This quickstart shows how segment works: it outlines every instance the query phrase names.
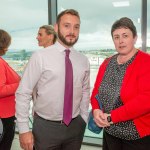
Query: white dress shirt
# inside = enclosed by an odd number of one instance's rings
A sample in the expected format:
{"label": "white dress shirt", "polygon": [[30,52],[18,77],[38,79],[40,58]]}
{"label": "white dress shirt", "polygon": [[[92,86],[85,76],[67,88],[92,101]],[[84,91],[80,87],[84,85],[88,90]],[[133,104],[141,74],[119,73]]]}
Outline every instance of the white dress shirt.
{"label": "white dress shirt", "polygon": [[[18,128],[20,133],[24,133],[29,131],[29,116],[30,102],[33,96],[33,111],[37,113],[41,117],[48,120],[54,120],[52,121],[62,120],[63,118],[64,93],[65,81],[65,47],[58,42],[53,45],[48,47],[41,50],[35,52],[31,57],[27,65],[25,70],[21,81],[16,93],[16,113]],[[72,118],[74,118],[80,114],[86,123],[88,116],[88,111],[90,95],[90,67],[88,59],[83,55],[72,48],[70,48],[70,59],[72,63],[73,69],[73,109]]]}

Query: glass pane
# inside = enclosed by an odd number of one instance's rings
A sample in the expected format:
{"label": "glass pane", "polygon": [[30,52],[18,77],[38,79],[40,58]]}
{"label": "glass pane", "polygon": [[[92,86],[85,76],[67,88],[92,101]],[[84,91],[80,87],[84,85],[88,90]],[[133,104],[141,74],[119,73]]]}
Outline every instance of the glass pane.
{"label": "glass pane", "polygon": [[[81,20],[81,28],[80,37],[78,42],[75,46],[75,48],[79,51],[80,51],[87,56],[90,62],[91,68],[91,91],[92,91],[96,76],[99,66],[105,58],[115,53],[115,51],[110,32],[112,24],[118,19],[122,17],[130,17],[134,22],[137,28],[138,35],[139,37],[136,45],[137,47],[141,47],[141,25],[140,21],[141,11],[141,1],[134,0],[126,1],[128,3],[123,3],[123,1],[120,1],[118,5],[111,0],[100,1],[100,0],[89,1],[85,0],[58,0],[58,13],[65,9],[72,8],[78,10],[80,14]],[[86,128],[85,136],[88,137],[98,137],[102,138],[102,133],[99,135],[94,134],[87,129]]]}
{"label": "glass pane", "polygon": [[147,52],[150,53],[150,1],[148,0],[147,1]]}
{"label": "glass pane", "polygon": [[[10,34],[12,38],[12,42],[6,55],[3,56],[5,60],[9,63],[15,71],[17,71],[20,76],[21,76],[27,62],[31,55],[33,51],[37,50],[41,49],[40,48],[36,39],[39,27],[45,24],[48,24],[48,0],[24,0],[26,1],[20,0],[10,0],[4,1],[6,0],[1,0],[0,9],[1,13],[0,14],[0,28],[6,30]],[[30,128],[32,128],[32,115],[31,116],[30,123]],[[30,114],[33,114],[32,113],[32,110],[30,110]],[[31,102],[31,107],[32,105],[32,100]]]}
{"label": "glass pane", "polygon": [[0,24],[0,28],[5,30],[10,33],[10,34],[12,38],[12,43],[7,54],[4,57],[13,68],[21,75],[25,65],[30,56],[31,56],[32,52],[39,49],[37,40],[36,39],[38,29],[41,25],[48,24],[48,4],[47,0],[24,0],[26,1],[20,0],[10,0],[4,1],[6,0],[1,0],[0,9],[1,12],[0,17],[1,22]]}

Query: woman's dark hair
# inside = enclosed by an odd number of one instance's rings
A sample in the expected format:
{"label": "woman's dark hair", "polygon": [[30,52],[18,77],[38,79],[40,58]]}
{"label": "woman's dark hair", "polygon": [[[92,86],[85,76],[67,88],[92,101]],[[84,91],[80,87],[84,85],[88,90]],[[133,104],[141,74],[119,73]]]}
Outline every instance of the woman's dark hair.
{"label": "woman's dark hair", "polygon": [[4,30],[0,29],[0,51],[6,49],[4,48],[8,48],[11,42],[11,36]]}
{"label": "woman's dark hair", "polygon": [[116,29],[123,28],[130,29],[133,34],[133,37],[137,36],[137,33],[136,28],[133,22],[130,18],[124,17],[122,18],[121,18],[115,22],[114,23],[112,26],[111,30],[111,34],[113,38],[113,33]]}

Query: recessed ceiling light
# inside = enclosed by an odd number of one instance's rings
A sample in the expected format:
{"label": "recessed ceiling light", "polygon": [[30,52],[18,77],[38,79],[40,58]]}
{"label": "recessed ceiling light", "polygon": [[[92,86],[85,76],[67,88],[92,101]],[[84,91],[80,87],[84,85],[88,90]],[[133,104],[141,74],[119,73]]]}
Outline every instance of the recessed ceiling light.
{"label": "recessed ceiling light", "polygon": [[126,7],[130,5],[129,1],[114,1],[116,2],[112,2],[114,7]]}

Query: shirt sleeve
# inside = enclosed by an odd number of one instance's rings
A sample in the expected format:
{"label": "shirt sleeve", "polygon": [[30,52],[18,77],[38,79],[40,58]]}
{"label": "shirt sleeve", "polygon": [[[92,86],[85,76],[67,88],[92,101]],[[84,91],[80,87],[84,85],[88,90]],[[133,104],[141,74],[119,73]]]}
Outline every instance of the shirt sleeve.
{"label": "shirt sleeve", "polygon": [[17,122],[19,133],[24,133],[29,131],[29,113],[31,97],[33,92],[33,90],[35,86],[39,79],[42,72],[42,61],[40,55],[38,53],[34,53],[30,59],[26,67],[22,78],[16,93],[16,114]]}
{"label": "shirt sleeve", "polygon": [[81,102],[80,107],[81,112],[80,113],[85,122],[87,122],[88,116],[88,111],[90,99],[90,65],[88,59],[87,60],[87,68],[88,68],[85,73],[84,80],[83,78],[82,91],[82,98]]}

